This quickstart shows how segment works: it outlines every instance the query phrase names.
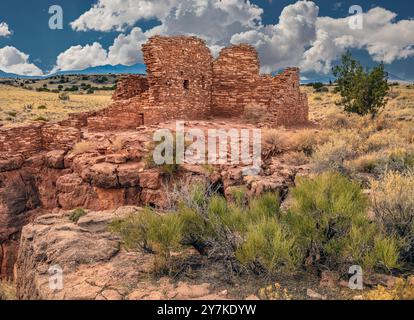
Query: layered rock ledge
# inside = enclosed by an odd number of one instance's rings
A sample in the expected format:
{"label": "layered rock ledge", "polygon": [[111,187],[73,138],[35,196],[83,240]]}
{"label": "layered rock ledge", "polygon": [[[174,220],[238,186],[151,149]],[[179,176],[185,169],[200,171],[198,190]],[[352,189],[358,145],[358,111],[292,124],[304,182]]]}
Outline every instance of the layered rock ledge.
{"label": "layered rock ledge", "polygon": [[[115,210],[96,212],[89,212],[75,224],[69,220],[69,212],[64,212],[47,214],[37,218],[30,224],[23,228],[17,264],[17,294],[19,299],[43,300],[130,300],[175,299],[179,300],[198,299],[206,300],[231,298],[222,290],[212,287],[209,283],[195,282],[173,282],[166,278],[157,279],[151,274],[153,263],[151,255],[140,252],[128,252],[122,248],[121,239],[108,232],[107,225],[116,218],[120,218],[132,213],[140,214],[140,207],[122,207]],[[59,290],[51,289],[50,284],[55,278],[51,268],[61,268],[62,272],[63,288]]]}

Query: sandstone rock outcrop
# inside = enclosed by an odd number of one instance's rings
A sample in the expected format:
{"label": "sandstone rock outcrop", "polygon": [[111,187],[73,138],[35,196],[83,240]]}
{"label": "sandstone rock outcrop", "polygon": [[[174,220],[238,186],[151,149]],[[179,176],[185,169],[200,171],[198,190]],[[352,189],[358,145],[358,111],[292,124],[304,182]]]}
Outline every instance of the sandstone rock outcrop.
{"label": "sandstone rock outcrop", "polygon": [[[149,273],[152,271],[152,256],[139,252],[128,252],[122,249],[120,238],[108,232],[107,226],[113,219],[120,218],[132,213],[139,214],[140,209],[135,207],[123,207],[112,211],[96,212],[89,212],[75,224],[70,221],[66,212],[47,214],[37,218],[33,223],[24,227],[17,265],[17,294],[19,299],[41,300],[58,300],[62,299],[71,300],[120,300],[185,299],[223,299],[228,297],[213,289],[208,283],[190,283],[183,281],[175,283],[165,278],[152,281]],[[48,284],[57,276],[53,271],[58,269],[62,271],[62,290],[56,290]]]}
{"label": "sandstone rock outcrop", "polygon": [[[287,165],[275,160],[265,163],[259,176],[243,176],[244,167],[237,165],[220,165],[209,168],[189,163],[180,166],[180,170],[172,179],[159,168],[146,169],[145,155],[149,152],[146,145],[151,141],[153,132],[159,127],[154,126],[137,131],[99,133],[83,132],[81,144],[82,148],[78,147],[73,150],[68,149],[44,150],[32,156],[23,157],[20,153],[14,156],[0,158],[0,277],[12,277],[21,228],[44,210],[49,211],[55,209],[72,210],[78,208],[93,210],[108,210],[127,205],[162,207],[172,204],[169,193],[174,190],[174,185],[181,182],[190,186],[199,181],[207,181],[214,185],[226,196],[230,199],[233,190],[241,186],[246,187],[248,196],[254,196],[266,191],[280,192],[282,199],[293,182],[296,174],[305,168]],[[205,130],[221,124],[208,121],[186,122],[186,127]],[[162,124],[162,127],[174,127],[174,122]]]}

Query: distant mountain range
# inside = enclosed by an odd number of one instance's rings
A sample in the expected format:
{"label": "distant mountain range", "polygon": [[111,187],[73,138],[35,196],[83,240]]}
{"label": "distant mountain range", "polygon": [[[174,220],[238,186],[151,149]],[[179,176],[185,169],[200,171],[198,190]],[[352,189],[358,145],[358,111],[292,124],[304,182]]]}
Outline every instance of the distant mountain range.
{"label": "distant mountain range", "polygon": [[[113,74],[146,74],[146,68],[145,64],[140,63],[131,66],[119,65],[111,66],[113,65],[107,65],[87,68],[83,70],[76,70],[60,71],[56,73],[43,76],[24,76],[11,73],[7,73],[0,70],[0,78],[16,78],[39,79],[47,78],[52,76],[63,75],[86,75]],[[317,82],[326,83],[333,82],[335,78],[331,75],[318,75],[314,73],[310,75],[304,75],[307,76],[301,79],[301,84],[305,84]],[[389,82],[411,83],[414,82],[402,78],[391,73],[389,73]]]}
{"label": "distant mountain range", "polygon": [[136,64],[131,66],[119,65],[111,66],[113,65],[106,65],[102,66],[92,67],[82,70],[75,70],[61,71],[51,74],[43,76],[26,76],[3,72],[4,71],[0,70],[0,78],[16,78],[39,79],[46,78],[59,75],[81,75],[104,74],[146,74],[146,68],[145,64]]}
{"label": "distant mountain range", "polygon": [[[334,82],[336,78],[332,75],[321,75],[321,76],[313,74],[314,75],[310,76],[301,79],[301,84],[307,84],[311,83],[320,82],[326,84],[328,84],[330,81]],[[404,84],[413,83],[414,81],[407,80],[395,75],[391,73],[388,73],[388,78],[389,82],[396,82]]]}

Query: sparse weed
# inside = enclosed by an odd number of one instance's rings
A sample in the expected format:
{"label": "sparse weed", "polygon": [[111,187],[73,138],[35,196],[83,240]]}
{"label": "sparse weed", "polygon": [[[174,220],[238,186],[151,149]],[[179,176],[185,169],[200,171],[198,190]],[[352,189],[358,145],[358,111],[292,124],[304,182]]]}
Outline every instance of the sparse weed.
{"label": "sparse weed", "polygon": [[71,214],[70,213],[69,220],[75,223],[79,223],[77,222],[81,219],[80,218],[87,215],[87,213],[84,209],[80,208],[76,208]]}

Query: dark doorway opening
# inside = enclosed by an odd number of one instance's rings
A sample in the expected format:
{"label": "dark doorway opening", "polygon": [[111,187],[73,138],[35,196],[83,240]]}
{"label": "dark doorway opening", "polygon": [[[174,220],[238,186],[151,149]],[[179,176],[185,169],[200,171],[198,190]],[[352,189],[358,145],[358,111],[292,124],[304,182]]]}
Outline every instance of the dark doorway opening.
{"label": "dark doorway opening", "polygon": [[189,90],[189,86],[190,86],[189,80],[184,80],[183,85],[183,86],[185,90]]}

